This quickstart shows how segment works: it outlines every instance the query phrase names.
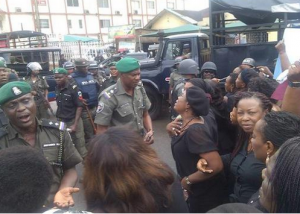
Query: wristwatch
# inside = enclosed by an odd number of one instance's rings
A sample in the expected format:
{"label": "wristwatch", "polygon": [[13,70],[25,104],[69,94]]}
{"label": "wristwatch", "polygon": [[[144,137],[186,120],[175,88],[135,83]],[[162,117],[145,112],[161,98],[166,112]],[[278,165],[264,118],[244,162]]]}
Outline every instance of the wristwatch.
{"label": "wristwatch", "polygon": [[289,81],[288,84],[290,87],[296,88],[300,88],[300,82],[293,82]]}
{"label": "wristwatch", "polygon": [[192,185],[192,183],[190,182],[188,177],[186,177],[185,180],[187,185]]}

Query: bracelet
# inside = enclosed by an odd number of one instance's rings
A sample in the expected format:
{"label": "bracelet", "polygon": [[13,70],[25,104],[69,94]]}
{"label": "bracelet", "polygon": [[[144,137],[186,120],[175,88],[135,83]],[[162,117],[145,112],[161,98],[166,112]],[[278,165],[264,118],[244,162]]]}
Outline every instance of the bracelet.
{"label": "bracelet", "polygon": [[300,88],[300,82],[293,82],[289,81],[288,84],[290,87],[296,88]]}
{"label": "bracelet", "polygon": [[190,182],[188,177],[186,177],[185,180],[187,185],[192,185],[192,183]]}

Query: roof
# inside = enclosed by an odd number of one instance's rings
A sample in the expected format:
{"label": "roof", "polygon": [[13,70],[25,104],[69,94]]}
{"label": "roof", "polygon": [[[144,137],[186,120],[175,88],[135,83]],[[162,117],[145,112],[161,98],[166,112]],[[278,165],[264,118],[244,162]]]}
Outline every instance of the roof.
{"label": "roof", "polygon": [[[164,36],[164,37],[176,34],[182,34],[187,33],[198,32],[200,31],[200,27],[195,25],[189,24],[178,27],[172,28],[161,31],[163,33],[162,36]],[[159,37],[159,31],[155,32],[156,33],[145,34],[141,36],[143,37]]]}
{"label": "roof", "polygon": [[184,10],[173,10],[177,13],[183,15],[181,16],[185,16],[197,21],[197,22],[202,21],[204,17],[209,17],[209,9],[207,8],[200,11],[196,11]]}
{"label": "roof", "polygon": [[0,48],[0,53],[5,53],[22,52],[30,52],[37,51],[44,52],[61,51],[61,48],[57,47],[41,47],[37,48],[18,48],[14,49],[8,48]]}
{"label": "roof", "polygon": [[24,30],[22,31],[16,31],[4,33],[0,34],[0,38],[4,38],[9,37],[10,39],[23,38],[31,37],[42,36],[46,36],[46,34],[40,32]]}
{"label": "roof", "polygon": [[163,10],[159,13],[151,20],[148,22],[144,28],[145,29],[151,29],[153,24],[157,21],[164,15],[168,13],[172,14],[176,16],[182,20],[188,23],[189,24],[197,24],[197,21],[189,17],[188,17],[169,9],[165,9]]}
{"label": "roof", "polygon": [[203,33],[191,33],[187,34],[183,34],[177,35],[168,36],[167,39],[178,39],[183,38],[198,37],[205,38],[209,39],[208,35]]}
{"label": "roof", "polygon": [[80,36],[74,35],[65,35],[64,37],[64,41],[71,42],[79,41],[86,42],[94,41],[98,41],[98,40],[93,38]]}

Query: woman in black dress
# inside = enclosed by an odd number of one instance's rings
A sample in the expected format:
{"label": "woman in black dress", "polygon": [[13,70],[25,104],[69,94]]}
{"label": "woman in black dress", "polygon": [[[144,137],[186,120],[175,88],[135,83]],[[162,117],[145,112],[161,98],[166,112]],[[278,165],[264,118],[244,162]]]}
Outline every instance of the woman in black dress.
{"label": "woman in black dress", "polygon": [[[210,130],[211,130],[202,116],[206,116],[209,111],[209,102],[203,90],[197,87],[191,87],[186,90],[181,97],[179,97],[175,104],[174,109],[182,116],[182,125],[179,133],[173,130],[178,126],[178,121],[174,121],[168,124],[167,129],[172,139],[171,145],[173,156],[175,160],[178,173],[181,179],[181,183],[184,190],[188,192],[188,196],[187,203],[188,203],[190,212],[205,212],[223,203],[224,202],[225,188],[225,177],[223,171],[223,167],[221,159],[218,153],[215,138]],[[196,165],[199,158],[209,159],[210,166],[215,171],[211,174],[207,174],[197,171]]]}

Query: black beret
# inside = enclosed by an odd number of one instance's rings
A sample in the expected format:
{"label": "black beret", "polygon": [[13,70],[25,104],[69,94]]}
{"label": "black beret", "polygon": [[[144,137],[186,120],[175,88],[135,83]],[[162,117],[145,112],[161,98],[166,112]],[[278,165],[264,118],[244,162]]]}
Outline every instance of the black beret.
{"label": "black beret", "polygon": [[205,116],[208,114],[209,110],[209,101],[206,95],[206,94],[201,88],[193,86],[194,87],[191,87],[186,90],[186,97],[187,101],[191,107],[191,108],[196,116]]}

